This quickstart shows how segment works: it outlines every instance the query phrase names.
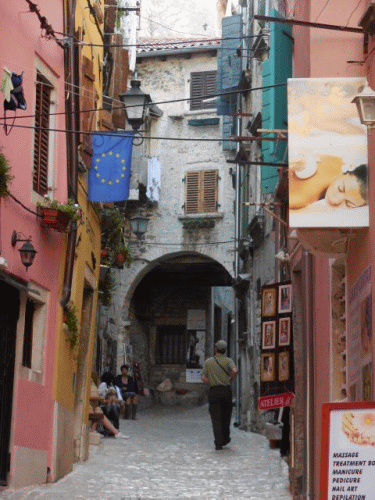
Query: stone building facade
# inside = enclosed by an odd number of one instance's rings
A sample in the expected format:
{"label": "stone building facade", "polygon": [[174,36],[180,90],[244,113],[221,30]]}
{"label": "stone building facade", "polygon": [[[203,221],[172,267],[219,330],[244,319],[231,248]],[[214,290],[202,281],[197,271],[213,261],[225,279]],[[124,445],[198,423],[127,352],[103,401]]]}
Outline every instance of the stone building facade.
{"label": "stone building facade", "polygon": [[[121,208],[125,215],[125,239],[130,244],[134,261],[129,269],[114,271],[116,283],[111,307],[102,309],[108,332],[117,335],[117,371],[124,362],[136,362],[140,364],[146,387],[153,389],[166,378],[171,379],[174,388],[190,391],[197,402],[201,402],[205,392],[200,382],[187,381],[186,359],[190,335],[196,331],[202,332],[203,358],[212,354],[214,338],[228,338],[229,313],[233,315],[233,293],[232,284],[235,246],[234,239],[234,188],[222,144],[222,118],[217,116],[215,98],[206,100],[201,97],[216,93],[217,42],[182,43],[165,39],[164,47],[153,48],[146,44],[137,55],[137,77],[141,82],[141,90],[151,95],[152,102],[147,120],[142,133],[145,137],[143,144],[133,148],[132,171],[132,197]],[[131,234],[128,221],[139,210],[149,218],[148,228],[144,236],[138,238]],[[211,291],[214,286],[227,288],[220,293]],[[222,320],[214,320],[214,309]],[[193,322],[194,314],[199,316],[198,324]]]}

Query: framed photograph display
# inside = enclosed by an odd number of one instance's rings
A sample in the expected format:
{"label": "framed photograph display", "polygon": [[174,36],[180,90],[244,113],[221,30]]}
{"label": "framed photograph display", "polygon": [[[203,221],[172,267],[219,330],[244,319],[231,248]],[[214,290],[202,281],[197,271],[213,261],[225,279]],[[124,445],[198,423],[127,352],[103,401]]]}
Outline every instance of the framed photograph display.
{"label": "framed photograph display", "polygon": [[275,354],[273,353],[263,353],[265,354],[261,354],[261,364],[260,369],[261,381],[265,382],[274,381],[275,379]]}
{"label": "framed photograph display", "polygon": [[288,381],[290,377],[289,358],[289,352],[285,351],[279,353],[278,358],[278,380],[282,382],[283,381]]}
{"label": "framed photograph display", "polygon": [[279,318],[278,339],[278,345],[281,346],[288,346],[290,345],[291,335],[291,321],[290,317],[287,317],[283,318]]}
{"label": "framed photograph display", "polygon": [[276,344],[276,321],[265,321],[262,325],[262,349],[274,349]]}
{"label": "framed photograph display", "polygon": [[273,288],[264,288],[262,291],[262,316],[265,317],[271,317],[276,315],[276,306],[277,308],[276,299],[276,288],[272,287]]}
{"label": "framed photograph display", "polygon": [[279,294],[278,313],[280,314],[284,313],[288,313],[292,311],[292,287],[291,283],[286,285],[280,285],[279,290]]}

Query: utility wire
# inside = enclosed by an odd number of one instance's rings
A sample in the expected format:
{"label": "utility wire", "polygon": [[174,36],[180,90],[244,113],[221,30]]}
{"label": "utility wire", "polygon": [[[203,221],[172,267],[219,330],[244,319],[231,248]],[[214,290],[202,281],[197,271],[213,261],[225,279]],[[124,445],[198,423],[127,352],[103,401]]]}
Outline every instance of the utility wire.
{"label": "utility wire", "polygon": [[359,0],[358,4],[356,6],[350,15],[348,20],[345,26],[347,27],[349,24],[350,20],[354,13],[358,8],[362,1],[363,0]]}
{"label": "utility wire", "polygon": [[[285,83],[279,83],[273,85],[257,87],[231,91],[232,92],[226,92],[208,95],[199,97],[199,100],[209,99],[222,96],[235,94],[255,91],[278,87],[288,85]],[[190,98],[185,98],[170,100],[156,102],[152,102],[152,105],[168,104],[173,103],[180,102],[184,102],[193,100],[197,100],[197,97],[188,97]],[[105,108],[96,108],[92,109],[80,110],[79,113],[92,112],[103,110],[109,111]],[[50,113],[49,116],[64,115],[70,114],[74,112],[60,112],[56,113]],[[17,116],[17,118],[33,118],[37,115],[33,114],[35,115]],[[111,110],[124,109],[124,105],[116,107],[112,107]],[[139,105],[134,105],[130,106],[126,106],[129,108],[134,107],[139,107]],[[0,118],[1,121],[4,118]]]}
{"label": "utility wire", "polygon": [[[96,134],[100,134],[101,136],[116,137],[118,138],[122,133],[125,134],[131,131],[127,130],[124,130],[120,132],[89,131],[61,129],[22,125],[18,125],[14,124],[13,127],[17,128],[39,130],[53,132],[60,132],[70,134],[77,134],[86,135],[90,136]],[[167,137],[143,136],[144,139],[165,140],[178,141],[211,142],[220,142],[224,141],[237,142],[233,139],[229,138],[189,138]]]}
{"label": "utility wire", "polygon": [[327,1],[319,13],[314,22],[316,23],[318,19],[327,6],[330,1],[331,0],[327,0]]}
{"label": "utility wire", "polygon": [[[231,40],[236,40],[249,39],[256,38],[263,35],[260,34],[256,35],[245,35],[241,36],[220,38],[206,39],[194,39],[188,40],[178,39],[173,41],[167,42],[145,42],[134,44],[91,44],[80,40],[76,40],[76,43],[83,45],[99,47],[153,47],[169,45],[174,45],[192,43],[215,42],[221,43],[222,41]],[[232,48],[231,50],[236,50],[236,48]]]}

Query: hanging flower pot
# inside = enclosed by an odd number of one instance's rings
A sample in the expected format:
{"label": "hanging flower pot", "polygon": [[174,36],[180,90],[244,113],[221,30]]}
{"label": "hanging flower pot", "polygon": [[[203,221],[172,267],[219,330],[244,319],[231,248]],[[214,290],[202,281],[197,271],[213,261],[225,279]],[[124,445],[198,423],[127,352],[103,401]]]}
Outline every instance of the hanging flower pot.
{"label": "hanging flower pot", "polygon": [[74,220],[78,223],[83,223],[83,214],[80,206],[71,199],[69,199],[64,205],[57,200],[52,200],[46,195],[42,203],[38,202],[37,205],[37,212],[42,220],[42,225],[47,226],[63,233],[68,227],[70,220]]}
{"label": "hanging flower pot", "polygon": [[116,248],[114,255],[115,265],[118,267],[123,268],[123,265],[126,265],[126,267],[129,267],[132,261],[131,251],[130,250],[128,246],[124,245],[120,245],[120,246]]}
{"label": "hanging flower pot", "polygon": [[101,250],[101,257],[108,257],[109,253],[109,250],[111,250],[107,247],[103,247]]}
{"label": "hanging flower pot", "polygon": [[37,211],[38,215],[42,218],[42,225],[49,227],[57,231],[61,232],[65,232],[68,226],[71,219],[69,215],[61,210],[57,208],[38,206]]}

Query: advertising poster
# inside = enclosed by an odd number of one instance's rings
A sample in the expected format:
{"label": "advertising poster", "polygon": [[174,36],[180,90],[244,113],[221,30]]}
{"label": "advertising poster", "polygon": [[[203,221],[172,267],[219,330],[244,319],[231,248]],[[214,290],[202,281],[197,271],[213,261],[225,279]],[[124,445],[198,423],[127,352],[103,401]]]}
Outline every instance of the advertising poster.
{"label": "advertising poster", "polygon": [[351,101],[366,83],[364,78],[304,78],[288,80],[288,139],[289,161],[289,227],[365,227],[369,225],[367,166],[367,128],[360,123],[356,105]]}
{"label": "advertising poster", "polygon": [[375,403],[362,403],[335,403],[323,405],[323,428],[321,486],[321,500],[372,500],[374,496],[375,460],[374,452],[375,440]]}
{"label": "advertising poster", "polygon": [[349,312],[347,338],[347,376],[348,392],[349,396],[352,401],[368,401],[373,399],[373,386],[372,382],[373,378],[372,374],[373,366],[372,331],[372,309],[371,286],[371,269],[369,265],[361,274],[349,291]]}
{"label": "advertising poster", "polygon": [[205,331],[187,330],[187,346],[186,369],[186,382],[195,383],[202,383],[200,376],[205,358]]}

